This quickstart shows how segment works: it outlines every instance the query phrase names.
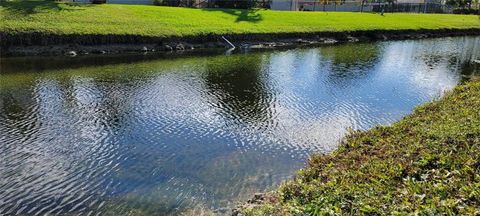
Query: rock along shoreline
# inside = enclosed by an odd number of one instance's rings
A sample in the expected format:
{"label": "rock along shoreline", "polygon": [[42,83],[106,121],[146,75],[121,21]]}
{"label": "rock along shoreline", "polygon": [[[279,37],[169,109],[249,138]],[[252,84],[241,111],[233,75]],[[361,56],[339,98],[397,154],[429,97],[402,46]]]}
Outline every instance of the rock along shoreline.
{"label": "rock along shoreline", "polygon": [[480,35],[480,29],[473,29],[402,30],[377,30],[342,32],[284,33],[261,33],[216,35],[212,34],[182,37],[154,37],[135,35],[59,35],[40,33],[26,33],[0,32],[1,57],[18,56],[58,56],[63,55],[72,56],[94,54],[144,53],[149,52],[167,52],[221,48],[231,48],[222,38],[222,35],[240,49],[266,49],[286,47],[313,46],[338,43],[368,41],[414,39],[457,36],[469,36]]}

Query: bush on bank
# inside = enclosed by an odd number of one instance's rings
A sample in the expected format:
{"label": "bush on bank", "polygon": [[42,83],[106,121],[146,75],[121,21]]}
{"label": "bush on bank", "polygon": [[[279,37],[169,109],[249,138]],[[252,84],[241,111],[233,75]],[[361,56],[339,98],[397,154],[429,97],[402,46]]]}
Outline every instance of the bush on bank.
{"label": "bush on bank", "polygon": [[453,12],[455,14],[479,14],[480,16],[479,10],[480,12],[480,9],[466,8],[461,8],[457,9],[454,9]]}
{"label": "bush on bank", "polygon": [[441,99],[416,108],[413,113],[391,126],[380,126],[364,132],[354,132],[343,140],[337,151],[328,155],[315,155],[309,160],[307,168],[299,171],[297,177],[281,186],[277,192],[272,195],[274,201],[257,206],[243,209],[246,214],[259,215],[268,213],[285,214],[297,213],[310,215],[329,214],[369,215],[417,213],[421,215],[437,215],[441,214],[476,215],[480,213],[480,82],[472,81],[454,89]]}

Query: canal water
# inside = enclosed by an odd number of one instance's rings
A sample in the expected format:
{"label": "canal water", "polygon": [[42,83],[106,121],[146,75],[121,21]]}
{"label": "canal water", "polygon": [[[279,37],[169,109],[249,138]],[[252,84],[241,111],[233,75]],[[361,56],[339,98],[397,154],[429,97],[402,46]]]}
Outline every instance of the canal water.
{"label": "canal water", "polygon": [[217,213],[228,214],[232,206],[251,197],[253,193],[272,189],[281,182],[292,177],[298,169],[304,166],[309,153],[330,153],[349,129],[364,130],[374,126],[391,124],[411,112],[415,106],[439,97],[480,69],[472,61],[480,58],[480,37],[457,37],[450,38],[347,44],[326,47],[254,52],[240,52],[227,55],[220,53],[191,54],[102,56],[92,56],[69,58],[1,58],[0,89],[0,215],[80,214],[85,215],[148,215]]}

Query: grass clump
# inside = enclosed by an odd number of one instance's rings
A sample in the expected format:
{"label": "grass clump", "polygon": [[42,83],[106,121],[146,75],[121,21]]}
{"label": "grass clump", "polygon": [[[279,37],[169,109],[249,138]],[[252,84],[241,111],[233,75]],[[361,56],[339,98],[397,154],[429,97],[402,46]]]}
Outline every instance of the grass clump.
{"label": "grass clump", "polygon": [[59,35],[72,34],[85,35],[89,34],[110,35],[134,35],[164,37],[173,37],[206,35],[262,33],[292,33],[315,32],[332,32],[366,30],[406,30],[429,29],[461,29],[480,28],[480,19],[474,15],[428,14],[414,14],[398,13],[382,15],[371,13],[339,12],[308,12],[256,10],[222,9],[198,9],[167,7],[144,5],[124,5],[106,4],[98,5],[86,4],[64,3],[52,1],[28,1],[0,1],[0,32],[13,33],[29,33],[33,32]]}
{"label": "grass clump", "polygon": [[441,99],[419,107],[410,115],[391,126],[380,126],[364,132],[357,131],[346,137],[337,151],[328,155],[313,155],[309,161],[307,168],[299,171],[297,177],[281,186],[275,194],[277,202],[268,203],[243,210],[249,214],[262,214],[276,212],[283,214],[319,215],[328,214],[367,215],[398,214],[413,213],[423,215],[476,215],[480,214],[480,110],[480,81],[471,81],[454,89]]}

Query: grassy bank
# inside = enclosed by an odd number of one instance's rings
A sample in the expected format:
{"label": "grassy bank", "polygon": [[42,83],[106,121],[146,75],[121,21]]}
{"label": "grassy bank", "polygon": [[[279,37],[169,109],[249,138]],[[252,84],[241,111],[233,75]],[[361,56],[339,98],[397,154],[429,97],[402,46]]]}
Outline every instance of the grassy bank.
{"label": "grassy bank", "polygon": [[420,14],[407,14],[399,13],[382,15],[369,13],[329,12],[301,12],[258,10],[212,9],[197,9],[136,5],[120,5],[108,4],[102,5],[59,3],[51,1],[11,1],[0,3],[0,32],[13,33],[41,33],[61,35],[77,34],[82,35],[90,34],[99,35],[132,35],[162,37],[171,37],[194,36],[208,34],[239,34],[258,33],[327,32],[370,30],[405,30],[428,29],[459,29],[480,28],[480,20],[476,15]]}
{"label": "grassy bank", "polygon": [[339,149],[330,155],[316,155],[312,157],[307,168],[300,171],[295,179],[283,185],[273,197],[278,201],[261,205],[253,209],[245,209],[248,213],[262,215],[269,212],[289,214],[293,212],[301,212],[315,215],[324,213],[361,214],[421,213],[421,215],[457,214],[462,215],[474,215],[480,213],[480,110],[480,82],[473,81],[456,88],[441,99],[417,108],[413,113],[391,126],[377,127],[364,132],[354,132],[344,140]]}

